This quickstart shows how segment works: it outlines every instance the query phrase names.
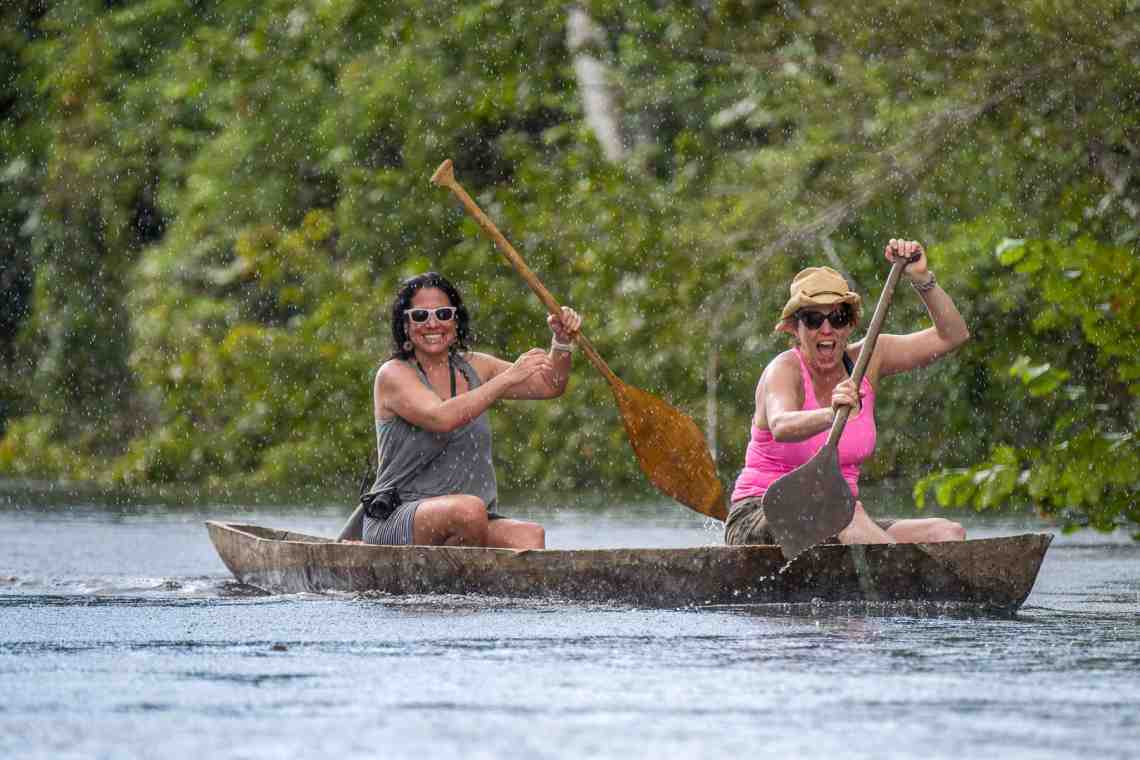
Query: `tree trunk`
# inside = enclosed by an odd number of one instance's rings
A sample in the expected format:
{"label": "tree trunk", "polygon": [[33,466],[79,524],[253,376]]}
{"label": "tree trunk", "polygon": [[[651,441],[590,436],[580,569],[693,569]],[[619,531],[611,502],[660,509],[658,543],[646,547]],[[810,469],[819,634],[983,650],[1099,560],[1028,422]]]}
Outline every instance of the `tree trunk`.
{"label": "tree trunk", "polygon": [[567,25],[567,47],[573,58],[573,65],[587,123],[598,141],[606,158],[612,162],[619,162],[625,158],[626,152],[621,132],[621,115],[614,89],[609,80],[609,69],[592,51],[604,47],[604,34],[583,9],[575,6],[570,9]]}

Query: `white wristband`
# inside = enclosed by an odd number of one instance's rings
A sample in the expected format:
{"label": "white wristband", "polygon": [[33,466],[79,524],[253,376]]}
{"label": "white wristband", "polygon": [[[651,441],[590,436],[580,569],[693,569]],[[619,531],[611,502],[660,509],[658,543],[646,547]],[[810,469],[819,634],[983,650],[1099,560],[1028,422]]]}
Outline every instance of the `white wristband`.
{"label": "white wristband", "polygon": [[554,351],[558,351],[568,353],[572,353],[575,348],[575,344],[572,342],[562,343],[556,336],[552,337],[551,349]]}

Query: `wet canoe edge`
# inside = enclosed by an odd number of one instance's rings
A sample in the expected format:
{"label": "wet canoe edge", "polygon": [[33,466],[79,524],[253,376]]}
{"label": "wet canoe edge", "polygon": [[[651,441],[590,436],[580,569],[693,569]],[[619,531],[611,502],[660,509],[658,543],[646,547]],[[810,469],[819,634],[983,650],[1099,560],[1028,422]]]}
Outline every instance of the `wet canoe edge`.
{"label": "wet canoe edge", "polygon": [[803,552],[783,573],[784,559],[778,546],[705,546],[692,548],[532,550],[421,546],[379,546],[340,543],[327,538],[245,524],[208,521],[207,529],[218,554],[238,581],[270,593],[339,592],[402,595],[473,594],[505,598],[525,598],[663,608],[718,605],[771,604],[862,604],[870,608],[893,605],[1006,615],[1014,613],[1027,599],[1053,535],[1038,533],[946,543],[877,545],[820,545]]}

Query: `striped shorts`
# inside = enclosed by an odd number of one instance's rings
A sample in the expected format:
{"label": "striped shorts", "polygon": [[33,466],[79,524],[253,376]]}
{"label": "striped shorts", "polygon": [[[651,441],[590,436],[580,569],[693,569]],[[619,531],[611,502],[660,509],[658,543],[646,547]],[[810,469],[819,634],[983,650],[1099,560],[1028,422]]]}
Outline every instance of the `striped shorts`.
{"label": "striped shorts", "polygon": [[[362,536],[365,543],[380,545],[412,545],[414,541],[414,517],[417,509],[423,500],[418,500],[402,504],[394,510],[386,520],[377,520],[365,514],[362,530]],[[488,510],[488,521],[506,519],[502,515]]]}
{"label": "striped shorts", "polygon": [[414,515],[420,503],[420,500],[402,504],[396,508],[386,520],[378,520],[366,515],[364,519],[363,536],[365,543],[383,545],[410,545],[414,543]]}
{"label": "striped shorts", "polygon": [[[745,498],[733,504],[725,526],[725,544],[730,545],[771,545],[777,543],[771,531],[762,506],[762,495]],[[873,521],[884,530],[888,529],[897,521],[893,519],[879,519]],[[838,536],[831,536],[820,543],[835,544],[840,543]]]}

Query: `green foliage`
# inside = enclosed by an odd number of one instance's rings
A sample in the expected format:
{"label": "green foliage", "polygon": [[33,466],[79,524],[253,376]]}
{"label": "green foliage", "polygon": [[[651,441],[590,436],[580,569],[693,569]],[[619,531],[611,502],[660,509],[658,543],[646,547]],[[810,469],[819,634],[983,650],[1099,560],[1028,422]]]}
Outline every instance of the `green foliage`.
{"label": "green foliage", "polygon": [[31,236],[36,228],[39,216],[37,193],[41,177],[39,168],[47,132],[37,117],[40,105],[34,82],[23,56],[28,39],[35,36],[35,26],[43,11],[36,2],[7,3],[0,10],[0,437],[4,434],[8,418],[28,413],[27,390],[28,381],[18,349],[19,335],[30,314],[32,305],[33,271]]}
{"label": "green foliage", "polygon": [[[984,0],[969,7],[914,2],[669,4],[599,0],[581,4],[602,31],[587,50],[608,69],[628,156],[610,164],[598,149],[577,84],[564,3],[177,0],[113,3],[62,0],[5,5],[1,35],[0,263],[25,276],[0,283],[10,309],[0,314],[0,420],[12,418],[0,449],[0,473],[85,476],[130,483],[181,481],[299,487],[340,482],[349,492],[373,442],[370,375],[389,350],[385,309],[402,277],[436,268],[459,284],[474,313],[477,348],[508,357],[549,341],[541,307],[446,193],[426,181],[443,158],[559,298],[586,314],[586,333],[624,381],[667,398],[706,426],[711,405],[722,477],[730,481],[740,468],[759,370],[785,346],[769,332],[792,274],[807,263],[839,263],[873,302],[886,274],[881,249],[889,237],[919,237],[971,327],[975,340],[951,360],[885,384],[877,408],[881,442],[868,476],[913,475],[949,465],[995,506],[1030,498],[1050,513],[1093,503],[1064,481],[1075,449],[1103,475],[1103,514],[1134,511],[1134,488],[1093,457],[1135,455],[1135,300],[1119,273],[1135,275],[1140,117],[1137,7],[1127,0],[1096,0],[1080,5]],[[604,381],[580,360],[566,398],[492,414],[503,485],[530,488],[643,484]],[[916,300],[900,293],[887,328],[900,333],[928,324]],[[975,499],[946,476],[936,492],[962,504]],[[1032,464],[1065,442],[1052,471]]]}
{"label": "green foliage", "polygon": [[[970,467],[941,472],[920,480],[914,496],[921,506],[931,490],[940,504],[988,509],[1014,502],[1033,503],[1040,513],[1060,518],[1064,523],[1108,530],[1122,523],[1140,526],[1140,439],[1136,433],[1140,403],[1140,303],[1136,295],[1140,273],[1135,251],[1099,244],[1085,237],[1066,243],[1041,240],[1005,240],[995,248],[995,258],[1006,271],[993,280],[994,330],[1026,333],[1022,339],[1035,356],[998,357],[994,369],[1008,362],[1003,392],[1021,399],[1020,412],[998,437],[987,457]],[[1023,288],[1026,292],[1013,301],[1006,294]],[[1007,345],[1018,341],[1011,334],[998,341]]]}

